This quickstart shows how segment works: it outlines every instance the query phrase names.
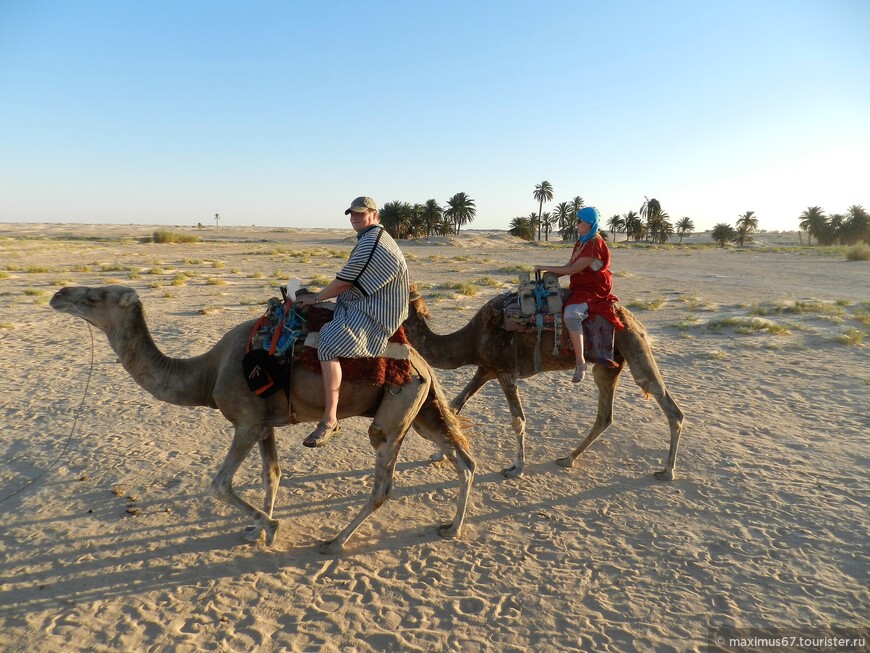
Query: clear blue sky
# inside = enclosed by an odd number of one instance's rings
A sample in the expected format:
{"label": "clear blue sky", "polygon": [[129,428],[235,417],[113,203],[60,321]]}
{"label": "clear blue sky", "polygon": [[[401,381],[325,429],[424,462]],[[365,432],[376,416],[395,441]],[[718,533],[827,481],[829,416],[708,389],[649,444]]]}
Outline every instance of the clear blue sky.
{"label": "clear blue sky", "polygon": [[479,213],[470,228],[506,229],[511,218],[538,210],[532,191],[544,179],[555,188],[554,204],[580,195],[606,217],[640,208],[645,196],[656,197],[673,220],[689,215],[699,231],[753,209],[763,230],[795,229],[800,212],[812,205],[841,214],[852,204],[870,205],[870,0],[505,1],[285,2],[0,0],[0,221],[209,225],[218,211],[223,225],[348,227],[343,211],[354,196],[367,193],[378,201],[441,202],[461,190],[474,198]]}

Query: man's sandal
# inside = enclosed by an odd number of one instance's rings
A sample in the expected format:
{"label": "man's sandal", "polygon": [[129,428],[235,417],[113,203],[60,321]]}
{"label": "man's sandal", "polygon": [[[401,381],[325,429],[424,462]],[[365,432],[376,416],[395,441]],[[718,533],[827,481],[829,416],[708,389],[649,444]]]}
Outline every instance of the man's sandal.
{"label": "man's sandal", "polygon": [[339,423],[330,426],[321,421],[314,430],[303,442],[304,446],[313,448],[323,446],[337,434],[341,431],[341,427]]}
{"label": "man's sandal", "polygon": [[572,380],[573,383],[578,383],[582,381],[585,377],[587,372],[587,364],[584,363],[576,365],[576,366]]}

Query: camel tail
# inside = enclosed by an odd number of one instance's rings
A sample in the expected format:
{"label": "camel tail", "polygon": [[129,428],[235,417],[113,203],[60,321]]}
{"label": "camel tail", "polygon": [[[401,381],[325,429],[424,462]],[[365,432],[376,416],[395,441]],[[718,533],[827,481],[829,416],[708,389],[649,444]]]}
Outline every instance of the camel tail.
{"label": "camel tail", "polygon": [[459,449],[466,451],[471,447],[463,429],[463,420],[450,407],[436,376],[432,373],[429,394],[430,416],[438,422],[442,427],[443,432],[447,435],[451,443]]}

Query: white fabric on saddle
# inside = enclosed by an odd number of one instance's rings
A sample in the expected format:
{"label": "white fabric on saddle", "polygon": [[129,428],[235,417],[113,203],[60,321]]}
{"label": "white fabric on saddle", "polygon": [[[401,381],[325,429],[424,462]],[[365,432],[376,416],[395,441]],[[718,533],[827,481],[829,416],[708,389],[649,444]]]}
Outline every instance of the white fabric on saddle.
{"label": "white fabric on saddle", "polygon": [[[388,342],[386,349],[380,357],[398,360],[408,360],[410,357],[410,346],[406,344],[392,342]],[[314,332],[307,334],[303,345],[316,349],[318,348],[320,339],[320,332]]]}

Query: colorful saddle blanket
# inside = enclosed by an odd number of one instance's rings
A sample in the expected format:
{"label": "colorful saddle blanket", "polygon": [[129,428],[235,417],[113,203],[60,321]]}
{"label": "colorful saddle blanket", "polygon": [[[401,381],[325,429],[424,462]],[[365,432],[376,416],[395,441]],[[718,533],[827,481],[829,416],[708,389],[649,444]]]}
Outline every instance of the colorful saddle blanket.
{"label": "colorful saddle blanket", "polygon": [[[368,358],[339,358],[343,380],[354,383],[374,385],[403,385],[411,380],[410,344],[405,334],[402,326],[389,338],[387,350],[384,357]],[[319,340],[319,330],[333,318],[333,310],[318,306],[305,309],[304,316],[307,322],[308,334],[296,361],[306,369],[320,374],[321,368],[317,355],[317,344]]]}

